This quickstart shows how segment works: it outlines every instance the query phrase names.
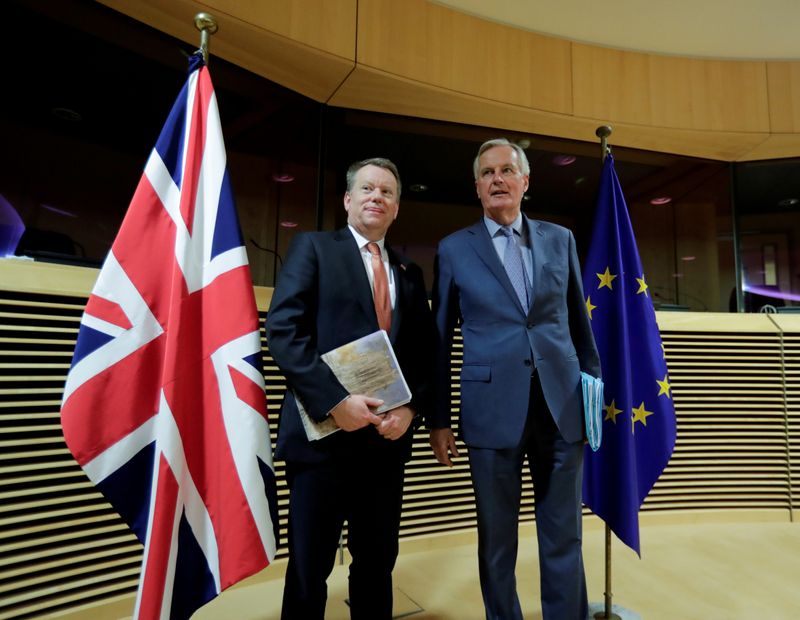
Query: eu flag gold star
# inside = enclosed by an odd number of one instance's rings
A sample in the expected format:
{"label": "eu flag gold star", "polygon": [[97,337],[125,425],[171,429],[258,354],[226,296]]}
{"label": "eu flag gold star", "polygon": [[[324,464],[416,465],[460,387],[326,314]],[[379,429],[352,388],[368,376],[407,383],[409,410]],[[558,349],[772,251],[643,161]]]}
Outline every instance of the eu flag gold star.
{"label": "eu flag gold star", "polygon": [[587,310],[590,320],[592,319],[592,310],[596,308],[598,306],[596,306],[591,303],[591,299],[588,295],[586,301],[586,306]]}
{"label": "eu flag gold star", "polygon": [[612,291],[612,282],[617,276],[610,273],[608,266],[603,274],[598,273],[596,274],[600,281],[600,283],[598,286],[598,290],[606,286]]}
{"label": "eu flag gold star", "polygon": [[616,424],[616,418],[618,414],[622,412],[622,410],[616,408],[615,404],[615,400],[612,400],[610,405],[604,407],[606,414],[604,421],[611,419],[612,423]]}
{"label": "eu flag gold star", "polygon": [[637,408],[632,409],[633,415],[633,419],[632,426],[635,430],[635,424],[637,421],[641,422],[646,427],[646,418],[654,413],[651,411],[647,411],[643,401],[640,406]]}
{"label": "eu flag gold star", "polygon": [[646,297],[647,296],[647,292],[648,286],[645,281],[644,276],[640,277],[642,278],[636,278],[636,279],[639,284],[639,289],[637,290],[637,294],[644,293]]}
{"label": "eu flag gold star", "polygon": [[660,387],[660,392],[659,390],[658,396],[664,394],[671,399],[670,392],[671,387],[668,381],[668,375],[665,375],[663,380],[656,380],[656,381]]}

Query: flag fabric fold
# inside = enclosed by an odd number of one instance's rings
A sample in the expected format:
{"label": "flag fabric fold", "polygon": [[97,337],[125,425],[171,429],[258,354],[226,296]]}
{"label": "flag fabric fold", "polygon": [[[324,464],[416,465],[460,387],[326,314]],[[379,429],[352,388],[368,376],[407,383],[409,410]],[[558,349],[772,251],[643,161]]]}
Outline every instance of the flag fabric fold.
{"label": "flag fabric fold", "polygon": [[596,452],[586,451],[584,469],[583,494],[584,503],[609,526],[621,541],[640,554],[638,515],[640,507],[670,459],[676,439],[676,421],[665,355],[647,282],[643,271],[626,204],[614,166],[613,157],[609,154],[604,162],[589,253],[585,262],[583,281],[587,307],[601,360],[604,384],[604,410],[601,448]]}
{"label": "flag fabric fold", "polygon": [[82,318],[72,364],[67,379],[61,413],[62,428],[68,447],[80,465],[145,546],[134,618],[185,618],[226,588],[272,563],[276,550],[277,501],[261,361],[260,331],[251,276],[226,167],[226,158],[215,94],[207,68],[198,53],[190,59],[189,76],[152,151],[119,232],[104,263]]}

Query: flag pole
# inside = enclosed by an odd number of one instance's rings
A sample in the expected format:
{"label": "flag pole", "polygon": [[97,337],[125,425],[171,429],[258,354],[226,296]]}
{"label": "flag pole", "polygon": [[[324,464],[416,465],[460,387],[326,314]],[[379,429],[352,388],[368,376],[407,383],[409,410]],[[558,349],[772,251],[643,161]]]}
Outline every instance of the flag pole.
{"label": "flag pole", "polygon": [[201,35],[200,50],[202,54],[204,63],[207,67],[208,63],[208,48],[210,36],[216,33],[218,29],[218,25],[215,18],[208,13],[201,12],[195,15],[194,19],[195,27],[199,30]]}
{"label": "flag pole", "polygon": [[[620,616],[612,612],[612,603],[611,552],[611,545],[612,541],[611,530],[607,523],[605,526],[605,574],[604,611],[595,613],[594,620],[621,620]],[[596,136],[600,138],[602,161],[604,162],[610,150],[608,144],[608,138],[612,132],[612,128],[607,125],[601,125],[596,130]]]}

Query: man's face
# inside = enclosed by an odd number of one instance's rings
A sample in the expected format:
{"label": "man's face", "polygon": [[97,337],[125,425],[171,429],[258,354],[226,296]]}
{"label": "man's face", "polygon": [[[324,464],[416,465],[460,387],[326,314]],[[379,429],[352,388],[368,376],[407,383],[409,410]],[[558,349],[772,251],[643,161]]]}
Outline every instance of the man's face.
{"label": "man's face", "polygon": [[360,169],[356,174],[352,189],[347,192],[344,197],[344,205],[348,215],[348,223],[366,238],[372,241],[383,238],[392,222],[396,219],[399,208],[397,181],[390,171],[374,165],[367,165]]}
{"label": "man's face", "polygon": [[522,197],[529,185],[529,176],[522,174],[516,151],[508,146],[495,146],[484,152],[479,158],[478,177],[476,181],[477,192],[482,204],[486,216],[503,225],[511,224],[519,214]]}

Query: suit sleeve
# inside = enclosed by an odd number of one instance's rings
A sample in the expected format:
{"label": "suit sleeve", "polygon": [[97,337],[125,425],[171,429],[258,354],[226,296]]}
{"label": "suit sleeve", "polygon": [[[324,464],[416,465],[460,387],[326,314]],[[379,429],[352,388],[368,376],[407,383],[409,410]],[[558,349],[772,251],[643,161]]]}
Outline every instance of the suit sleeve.
{"label": "suit sleeve", "polygon": [[428,427],[432,429],[451,427],[451,360],[454,331],[460,316],[458,291],[454,281],[451,258],[441,243],[434,264],[434,278],[432,296],[432,306],[436,327],[434,385],[434,401],[432,413],[427,422]]}
{"label": "suit sleeve", "polygon": [[601,378],[601,367],[588,313],[586,307],[580,266],[573,234],[569,231],[569,277],[567,299],[569,316],[570,332],[579,360],[581,370],[593,376]]}
{"label": "suit sleeve", "polygon": [[319,279],[319,265],[320,257],[310,235],[301,234],[295,237],[290,247],[273,295],[265,325],[270,354],[286,378],[288,385],[300,399],[311,418],[322,421],[332,408],[348,396],[348,392],[336,378],[332,371],[321,359],[317,346],[318,314],[320,310]]}

